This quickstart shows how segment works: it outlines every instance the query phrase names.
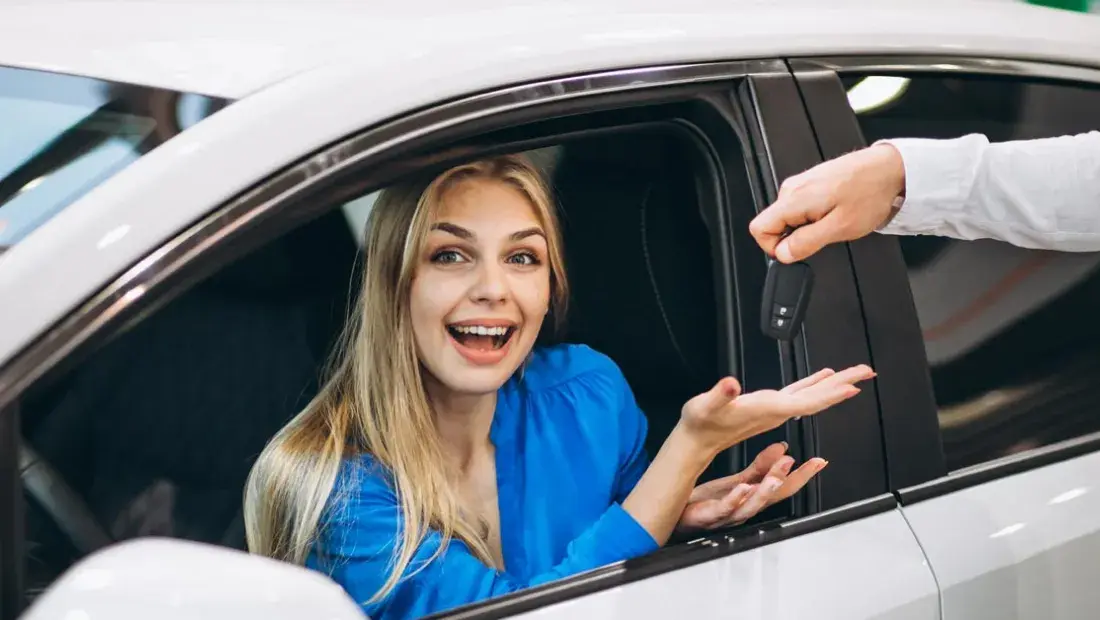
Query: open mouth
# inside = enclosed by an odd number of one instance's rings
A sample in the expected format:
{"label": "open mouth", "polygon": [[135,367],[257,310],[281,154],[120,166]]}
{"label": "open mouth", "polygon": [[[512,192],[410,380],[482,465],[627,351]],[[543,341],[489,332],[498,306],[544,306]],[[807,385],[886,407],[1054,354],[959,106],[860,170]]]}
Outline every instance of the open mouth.
{"label": "open mouth", "polygon": [[479,351],[489,351],[498,350],[506,345],[516,330],[515,326],[454,325],[453,325],[448,325],[447,329],[451,336],[462,346]]}

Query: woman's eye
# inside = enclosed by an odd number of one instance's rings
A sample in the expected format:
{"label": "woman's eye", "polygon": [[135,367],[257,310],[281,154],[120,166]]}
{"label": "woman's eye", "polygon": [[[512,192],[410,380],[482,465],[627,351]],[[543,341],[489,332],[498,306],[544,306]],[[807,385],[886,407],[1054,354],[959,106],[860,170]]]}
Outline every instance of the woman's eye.
{"label": "woman's eye", "polygon": [[433,255],[431,259],[432,263],[445,264],[455,264],[463,261],[464,257],[459,252],[452,250],[443,250]]}
{"label": "woman's eye", "polygon": [[510,263],[526,266],[538,265],[539,263],[538,257],[534,254],[529,252],[524,252],[515,254],[508,258]]}

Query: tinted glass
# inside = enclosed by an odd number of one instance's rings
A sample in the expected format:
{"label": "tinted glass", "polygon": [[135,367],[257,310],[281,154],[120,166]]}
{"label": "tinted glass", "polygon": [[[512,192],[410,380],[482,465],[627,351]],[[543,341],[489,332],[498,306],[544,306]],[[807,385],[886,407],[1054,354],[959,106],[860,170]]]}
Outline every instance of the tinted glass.
{"label": "tinted glass", "polygon": [[[910,283],[922,328],[937,401],[945,453],[952,470],[1100,430],[1100,415],[1095,404],[1100,395],[1100,322],[1092,319],[1100,308],[1100,254],[1068,254],[1027,250],[988,240],[968,242],[929,237],[901,237],[900,242],[909,270]],[[984,133],[993,141],[1048,137],[1100,129],[1100,89],[1091,86],[987,77],[927,76],[863,76],[846,78],[850,99],[868,143],[888,137],[956,137],[970,133]]]}
{"label": "tinted glass", "polygon": [[0,240],[0,254],[70,204],[153,148],[221,107],[224,101],[203,96],[110,83],[87,78],[26,70],[0,67]]}

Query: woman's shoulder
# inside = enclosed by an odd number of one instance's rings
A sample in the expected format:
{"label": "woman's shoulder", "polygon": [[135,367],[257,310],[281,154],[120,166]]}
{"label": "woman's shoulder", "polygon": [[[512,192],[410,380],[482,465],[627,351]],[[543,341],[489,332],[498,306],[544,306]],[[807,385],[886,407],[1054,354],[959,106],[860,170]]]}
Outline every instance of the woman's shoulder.
{"label": "woman's shoulder", "polygon": [[580,344],[560,344],[551,346],[538,347],[533,350],[522,372],[523,382],[528,391],[540,392],[565,389],[572,385],[593,381],[611,382],[617,384],[625,384],[625,378],[617,364],[608,356],[586,345]]}
{"label": "woman's shoulder", "polygon": [[[606,442],[609,434],[617,436],[623,433],[633,436],[631,429],[640,429],[643,436],[646,425],[644,416],[637,405],[632,391],[624,375],[616,363],[608,356],[584,345],[568,344],[537,349],[533,353],[520,383],[529,397],[526,401],[527,415],[532,416],[544,416],[552,418],[560,424],[536,427],[544,429],[553,428],[562,433],[571,427],[598,442]],[[566,419],[573,419],[578,426],[560,425]]]}
{"label": "woman's shoulder", "polygon": [[383,500],[383,502],[396,501],[394,481],[391,471],[371,454],[364,452],[347,455],[341,461],[330,497],[330,503],[337,507],[352,501],[361,501],[365,499]]}

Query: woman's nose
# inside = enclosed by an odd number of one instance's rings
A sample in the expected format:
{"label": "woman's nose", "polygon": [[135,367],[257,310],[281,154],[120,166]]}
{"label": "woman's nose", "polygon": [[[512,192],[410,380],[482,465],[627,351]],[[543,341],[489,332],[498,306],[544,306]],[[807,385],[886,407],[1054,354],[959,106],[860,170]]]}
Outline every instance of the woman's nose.
{"label": "woman's nose", "polygon": [[482,303],[496,303],[504,301],[508,294],[508,285],[506,275],[503,268],[499,264],[485,262],[478,268],[478,277],[472,290],[471,295],[474,301]]}

